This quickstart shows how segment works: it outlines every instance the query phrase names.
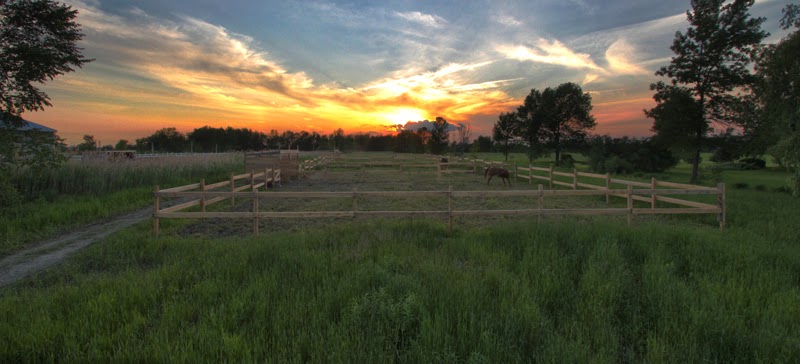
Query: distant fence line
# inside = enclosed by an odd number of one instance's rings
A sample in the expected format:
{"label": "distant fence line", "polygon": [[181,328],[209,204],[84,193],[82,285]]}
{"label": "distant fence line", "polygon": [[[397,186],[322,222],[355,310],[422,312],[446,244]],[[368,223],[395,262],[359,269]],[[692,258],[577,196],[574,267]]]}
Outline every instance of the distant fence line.
{"label": "distant fence line", "polygon": [[[446,191],[398,191],[306,192],[261,192],[257,189],[266,184],[268,172],[244,174],[235,177],[246,178],[250,176],[251,184],[249,192],[232,191],[210,191],[209,187],[234,186],[234,179],[207,186],[197,184],[154,191],[154,235],[158,236],[158,221],[162,218],[253,218],[253,233],[258,234],[258,223],[260,219],[277,218],[374,217],[394,217],[431,216],[448,217],[448,226],[452,230],[454,217],[471,216],[527,215],[538,216],[538,220],[547,215],[627,215],[627,222],[631,225],[634,215],[675,214],[716,214],[720,229],[724,230],[726,223],[726,209],[725,186],[722,182],[715,187],[709,187],[659,181],[654,178],[648,183],[615,179],[608,175],[579,172],[575,170],[571,173],[555,171],[551,168],[538,168],[530,166],[514,168],[515,176],[531,181],[535,179],[548,181],[550,187],[558,186],[571,187],[572,190],[545,190],[541,183],[536,190],[477,191],[453,191],[452,187]],[[259,211],[258,198],[282,199],[352,198],[352,209],[345,211],[297,211],[283,212]],[[427,198],[436,196],[449,198],[447,208],[428,211],[371,211],[358,208],[358,197]],[[470,197],[537,197],[537,208],[523,209],[477,210],[455,210],[452,206],[453,199]],[[543,201],[546,196],[606,196],[606,202],[610,203],[611,197],[619,197],[628,200],[625,208],[543,208]],[[234,198],[249,198],[253,200],[252,210],[247,212],[205,211],[205,206],[212,203]],[[328,167],[326,162],[337,161],[338,157],[322,156],[306,162],[300,171],[307,171]],[[670,197],[665,195],[716,195],[716,205]],[[190,202],[164,209],[159,208],[161,198],[195,198]],[[390,164],[394,166],[408,167],[412,166],[433,167],[440,173],[449,173],[451,166],[459,163],[447,163],[447,170],[442,170],[442,163],[434,164]],[[578,177],[598,179],[604,181],[602,185],[579,182]],[[473,173],[484,160],[475,160],[459,164],[471,167]],[[633,201],[649,202],[650,206],[646,208],[634,208]],[[180,211],[197,205],[201,205],[201,211],[191,212]],[[673,204],[680,207],[657,207],[658,202]],[[340,166],[360,165],[386,165],[381,163],[344,164]],[[572,181],[555,180],[555,177],[571,177]],[[265,182],[256,184],[255,179],[265,177]],[[613,184],[624,185],[624,189],[614,188]],[[520,176],[519,171],[529,172]],[[337,166],[332,162],[330,167]]]}

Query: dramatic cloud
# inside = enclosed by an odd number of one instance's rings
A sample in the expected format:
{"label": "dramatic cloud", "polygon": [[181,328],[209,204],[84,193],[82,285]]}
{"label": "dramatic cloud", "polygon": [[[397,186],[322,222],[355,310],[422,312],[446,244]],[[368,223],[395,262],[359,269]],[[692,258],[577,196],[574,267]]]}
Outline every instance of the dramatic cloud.
{"label": "dramatic cloud", "polygon": [[[437,2],[413,3],[392,1],[367,3],[326,0],[267,2],[244,0],[228,2],[173,2],[157,0],[118,1],[104,0],[65,0],[79,11],[78,20],[86,36],[81,43],[87,57],[97,59],[82,69],[44,85],[55,106],[27,118],[55,128],[72,144],[90,130],[104,140],[140,137],[164,126],[175,126],[184,132],[200,125],[248,127],[260,130],[312,130],[326,133],[340,127],[349,132],[385,131],[384,125],[431,120],[438,116],[471,123],[477,135],[488,135],[499,113],[515,109],[532,88],[552,87],[564,82],[576,82],[592,94],[599,133],[647,134],[652,123],[640,111],[652,103],[649,84],[655,80],[654,71],[669,62],[674,31],[686,29],[686,4],[658,1],[632,3],[615,0],[598,5],[587,0],[569,0],[562,2],[505,2],[489,5],[469,1],[450,5]],[[758,1],[752,14],[770,18],[764,27],[778,39],[783,34],[776,24],[785,1]]]}

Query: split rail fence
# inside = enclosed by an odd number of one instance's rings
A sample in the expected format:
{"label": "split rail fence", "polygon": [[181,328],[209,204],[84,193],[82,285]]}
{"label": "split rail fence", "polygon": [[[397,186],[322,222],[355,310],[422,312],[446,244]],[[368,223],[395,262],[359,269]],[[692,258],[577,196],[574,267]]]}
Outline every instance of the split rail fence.
{"label": "split rail fence", "polygon": [[[243,193],[247,195],[258,193],[261,188],[267,189],[275,184],[281,184],[281,176],[280,169],[266,169],[258,174],[254,172],[236,175],[232,174],[228,180],[206,185],[204,178],[199,183],[170,188],[161,190],[157,185],[154,190],[153,223],[153,234],[158,237],[160,226],[159,219],[174,217],[174,214],[184,214],[188,212],[180,212],[199,205],[200,213],[206,213],[206,207],[212,204],[226,200],[230,200],[230,207],[234,208],[236,197]],[[162,208],[160,200],[164,197],[182,197],[190,200],[173,206]],[[258,212],[258,199],[253,199],[253,210]],[[237,187],[237,182],[244,179],[247,183]],[[228,191],[222,191],[225,187]]]}
{"label": "split rail fence", "polygon": [[[721,183],[714,187],[708,187],[659,181],[654,178],[649,183],[616,179],[608,175],[579,172],[575,170],[571,173],[555,171],[551,168],[530,168],[516,167],[515,172],[518,178],[547,181],[551,189],[545,190],[543,184],[539,184],[536,190],[462,191],[453,191],[451,186],[448,191],[376,191],[316,192],[264,192],[257,190],[271,181],[279,181],[280,171],[274,171],[271,179],[269,175],[270,170],[257,174],[252,173],[232,176],[230,180],[208,185],[202,183],[161,190],[156,187],[154,194],[154,219],[153,232],[156,237],[159,233],[159,218],[236,218],[253,220],[253,233],[258,234],[259,220],[274,218],[331,218],[436,216],[448,218],[448,226],[452,230],[454,217],[473,216],[527,215],[541,217],[551,215],[627,215],[627,223],[632,224],[634,215],[677,214],[716,214],[720,229],[724,229],[726,222],[725,184]],[[260,211],[259,198],[278,199],[324,199],[328,198],[351,199],[352,209],[345,211]],[[359,209],[358,199],[367,197],[418,198],[447,197],[447,207],[436,210],[379,211]],[[457,210],[453,208],[453,198],[475,198],[480,197],[536,197],[536,205],[530,208],[485,210]],[[626,207],[591,208],[544,208],[544,198],[550,196],[605,196],[608,204],[612,197],[624,198],[627,202]],[[235,198],[252,198],[252,210],[243,212],[206,211],[205,206],[230,198],[232,207]],[[675,198],[667,195],[716,195],[716,203],[712,204]],[[194,199],[189,202],[162,209],[160,205],[163,198],[183,198]],[[582,182],[579,177],[601,180],[602,184],[598,185]],[[246,179],[250,180],[250,185],[235,187],[235,179]],[[649,202],[649,207],[634,207],[634,201]],[[213,191],[214,188],[230,187],[230,191]],[[181,211],[199,205],[200,211]],[[552,189],[557,186],[570,187],[571,190]],[[470,165],[477,171],[477,161],[473,161]],[[679,207],[663,207],[664,202]],[[563,177],[571,177],[571,181],[564,181]],[[519,171],[529,172],[520,176]],[[256,183],[260,177],[264,182]]]}

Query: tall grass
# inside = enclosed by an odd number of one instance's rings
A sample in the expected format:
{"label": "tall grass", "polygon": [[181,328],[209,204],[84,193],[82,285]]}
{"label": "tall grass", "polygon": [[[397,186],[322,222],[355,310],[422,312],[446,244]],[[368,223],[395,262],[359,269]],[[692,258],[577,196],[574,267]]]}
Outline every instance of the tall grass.
{"label": "tall grass", "polygon": [[164,158],[117,162],[97,161],[71,161],[57,168],[46,170],[19,169],[12,172],[10,179],[25,197],[25,203],[0,209],[0,255],[15,251],[32,241],[49,237],[72,227],[147,206],[152,200],[152,190],[155,185],[166,187],[195,183],[204,178],[211,183],[226,180],[231,172],[242,172],[243,163],[239,155],[222,154],[216,155],[209,154],[199,157]]}
{"label": "tall grass", "polygon": [[225,179],[228,173],[243,169],[243,156],[236,154],[209,154],[189,157],[153,158],[122,160],[114,162],[103,160],[71,160],[57,168],[40,170],[28,168],[11,170],[10,180],[19,192],[27,199],[45,198],[51,201],[61,196],[68,195],[72,196],[81,195],[99,196],[109,193],[142,186],[167,185],[184,182],[188,179],[197,180],[204,178],[215,181]]}
{"label": "tall grass", "polygon": [[503,223],[491,229],[463,230],[448,237],[444,224],[423,222],[370,222],[296,233],[275,233],[266,237],[230,239],[180,238],[146,239],[147,225],[119,234],[104,244],[92,246],[71,264],[0,293],[0,335],[5,343],[0,354],[6,361],[136,361],[415,362],[755,362],[796,362],[800,357],[800,290],[797,279],[800,246],[792,242],[777,242],[742,229],[720,234],[713,230],[650,225],[632,229],[600,220],[577,227],[564,221],[538,226],[528,223]]}

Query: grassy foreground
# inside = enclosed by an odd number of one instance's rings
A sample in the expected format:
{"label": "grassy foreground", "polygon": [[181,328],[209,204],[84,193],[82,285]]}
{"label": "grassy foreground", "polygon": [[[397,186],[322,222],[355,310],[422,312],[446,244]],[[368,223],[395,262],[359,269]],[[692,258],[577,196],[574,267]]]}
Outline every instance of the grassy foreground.
{"label": "grassy foreground", "polygon": [[149,228],[143,223],[81,253],[78,259],[0,293],[1,338],[0,357],[5,361],[163,361],[390,362],[509,362],[532,361],[584,362],[653,361],[796,362],[800,357],[800,245],[779,238],[736,228],[721,235],[712,229],[679,228],[652,224],[630,229],[618,221],[596,221],[575,226],[567,221],[544,224],[508,223],[492,229],[459,231],[448,238],[443,224],[420,222],[363,222],[332,229],[295,233],[277,233],[264,237],[216,239],[181,238],[143,239]]}
{"label": "grassy foreground", "polygon": [[[800,201],[784,193],[750,188],[728,189],[728,229],[720,234],[712,217],[680,216],[635,220],[635,227],[627,228],[623,218],[578,217],[546,218],[540,226],[532,219],[499,220],[491,226],[464,224],[450,236],[442,220],[379,220],[348,222],[292,231],[271,231],[262,237],[179,237],[187,222],[172,220],[163,224],[163,238],[151,239],[149,223],[140,224],[79,252],[65,264],[0,290],[0,362],[106,362],[110,361],[177,362],[263,361],[274,362],[600,362],[800,362],[800,229],[793,228],[800,219]],[[480,178],[413,176],[401,181],[397,175],[354,174],[356,181],[372,189],[413,187],[431,189],[454,183],[459,188],[486,188]],[[742,172],[721,177],[745,180],[752,186],[780,181],[778,173]],[[308,178],[307,188],[352,189],[348,183],[330,178],[323,183]],[[287,183],[286,190],[305,188]],[[390,177],[391,184],[382,184],[382,177]]]}

